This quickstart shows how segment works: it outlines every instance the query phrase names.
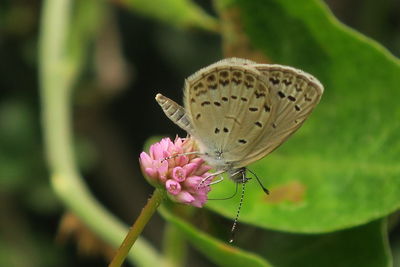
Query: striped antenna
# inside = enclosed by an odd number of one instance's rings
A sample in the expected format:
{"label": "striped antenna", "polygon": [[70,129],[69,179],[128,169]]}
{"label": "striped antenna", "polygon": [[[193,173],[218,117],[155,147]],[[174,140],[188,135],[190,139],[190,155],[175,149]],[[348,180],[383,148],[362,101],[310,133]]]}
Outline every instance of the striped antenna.
{"label": "striped antenna", "polygon": [[248,179],[245,176],[245,172],[242,172],[242,191],[240,200],[236,215],[234,222],[231,229],[231,237],[229,241],[229,243],[233,243],[236,230],[237,224],[239,217],[240,211],[243,203],[245,191],[245,185]]}

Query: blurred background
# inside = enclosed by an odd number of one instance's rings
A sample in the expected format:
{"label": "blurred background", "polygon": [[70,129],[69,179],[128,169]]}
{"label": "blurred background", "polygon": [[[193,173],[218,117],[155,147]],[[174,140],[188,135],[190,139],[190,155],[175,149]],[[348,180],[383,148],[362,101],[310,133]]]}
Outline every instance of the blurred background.
{"label": "blurred background", "polygon": [[[91,190],[101,203],[128,224],[132,223],[153,189],[141,176],[138,164],[138,157],[146,140],[152,136],[186,136],[183,132],[166,118],[154,100],[155,93],[160,92],[181,103],[184,78],[201,68],[222,58],[221,40],[218,34],[199,29],[179,28],[168,23],[152,19],[128,9],[118,1],[108,1],[101,30],[97,35],[78,85],[74,92],[74,128],[77,154],[80,168]],[[106,244],[101,242],[72,215],[67,213],[50,187],[41,131],[38,73],[38,40],[42,2],[35,0],[2,0],[0,4],[0,266],[104,266],[114,251]],[[341,21],[383,44],[396,56],[400,54],[400,0],[371,1],[330,0],[326,2],[334,13]],[[143,233],[146,238],[159,247],[163,224],[162,219],[156,215]],[[211,1],[194,1],[211,15],[217,17]],[[197,266],[206,266],[208,261],[191,250],[192,262],[197,262]]]}

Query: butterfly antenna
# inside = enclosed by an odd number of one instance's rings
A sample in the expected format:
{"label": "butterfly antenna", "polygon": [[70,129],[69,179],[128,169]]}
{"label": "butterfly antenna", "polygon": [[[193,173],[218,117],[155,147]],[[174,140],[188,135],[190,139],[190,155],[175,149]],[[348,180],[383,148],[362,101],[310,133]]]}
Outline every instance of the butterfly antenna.
{"label": "butterfly antenna", "polygon": [[195,154],[199,155],[202,154],[198,151],[193,151],[191,152],[187,152],[183,153],[175,154],[171,156],[163,158],[161,161],[162,162],[166,160],[172,159],[175,158],[182,156],[190,155]]}
{"label": "butterfly antenna", "polygon": [[240,200],[236,216],[231,229],[231,237],[229,241],[229,243],[233,243],[234,239],[235,233],[236,228],[239,216],[243,201],[245,192],[245,185],[247,180],[245,177],[245,172],[243,172],[242,175],[242,191]]}
{"label": "butterfly antenna", "polygon": [[269,194],[269,190],[263,185],[258,177],[254,172],[249,169],[247,169],[248,171],[256,177],[256,179],[263,190],[268,196]]}

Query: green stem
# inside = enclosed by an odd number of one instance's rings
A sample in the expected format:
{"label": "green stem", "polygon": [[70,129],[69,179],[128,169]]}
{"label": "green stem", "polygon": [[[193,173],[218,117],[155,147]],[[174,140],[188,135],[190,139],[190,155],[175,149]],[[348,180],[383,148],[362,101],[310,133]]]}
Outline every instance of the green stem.
{"label": "green stem", "polygon": [[[43,6],[40,39],[40,91],[42,114],[42,125],[47,158],[49,167],[51,184],[55,192],[65,206],[81,219],[84,223],[100,237],[114,246],[118,246],[123,238],[127,228],[124,224],[109,212],[94,198],[80,174],[75,162],[72,128],[72,108],[71,93],[77,77],[79,64],[71,64],[71,55],[67,50],[67,37],[70,33],[70,19],[73,0],[48,0],[43,2]],[[137,239],[135,253],[129,253],[128,258],[137,266],[146,267],[154,266],[159,262],[160,254],[148,243],[142,239]],[[85,52],[88,46],[82,43],[81,46],[75,45]]]}
{"label": "green stem", "polygon": [[183,236],[181,231],[173,223],[167,222],[165,226],[164,232],[163,243],[163,251],[164,257],[161,259],[163,260],[161,266],[164,267],[181,267],[187,265],[185,264],[187,253],[187,245],[186,240]]}
{"label": "green stem", "polygon": [[142,210],[139,216],[129,231],[117,252],[109,266],[110,267],[117,267],[121,266],[129,251],[143,230],[145,226],[153,215],[166,196],[165,190],[159,189],[155,189],[153,194],[145,206]]}

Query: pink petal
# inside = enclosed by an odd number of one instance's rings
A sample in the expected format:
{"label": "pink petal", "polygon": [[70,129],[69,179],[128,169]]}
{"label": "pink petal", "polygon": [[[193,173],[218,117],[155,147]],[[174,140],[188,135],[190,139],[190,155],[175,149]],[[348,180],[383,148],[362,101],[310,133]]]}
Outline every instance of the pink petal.
{"label": "pink petal", "polygon": [[199,165],[195,163],[189,163],[183,166],[184,170],[185,168],[186,173],[188,176],[192,174],[192,172],[196,170]]}
{"label": "pink petal", "polygon": [[196,170],[195,174],[198,175],[202,175],[204,174],[211,169],[212,169],[212,167],[204,164],[203,164]]}
{"label": "pink petal", "polygon": [[160,162],[160,164],[158,168],[157,169],[159,175],[159,179],[160,177],[161,181],[165,181],[168,173],[168,161],[164,160],[165,161]]}
{"label": "pink petal", "polygon": [[162,149],[160,145],[158,144],[160,143],[156,143],[152,145],[151,144],[149,151],[151,159],[152,157],[155,160],[161,159],[162,157]]}
{"label": "pink petal", "polygon": [[186,172],[184,168],[178,166],[178,167],[173,168],[172,175],[173,179],[174,179],[179,182],[183,182],[186,178]]}
{"label": "pink petal", "polygon": [[[185,155],[183,155],[176,158],[176,165],[183,166],[187,164],[188,164],[189,160],[189,157]],[[184,153],[180,153],[178,154],[182,154]]]}
{"label": "pink petal", "polygon": [[152,168],[145,168],[145,172],[149,177],[153,178],[157,178],[158,176],[158,171],[156,169]]}
{"label": "pink petal", "polygon": [[181,147],[183,142],[182,139],[177,136],[176,135],[174,142],[175,146]]}
{"label": "pink petal", "polygon": [[165,185],[168,192],[173,195],[176,195],[181,192],[181,186],[177,181],[170,179],[166,181]]}
{"label": "pink petal", "polygon": [[200,183],[203,178],[204,177],[198,176],[190,176],[189,178],[188,176],[184,182],[184,186],[188,188],[198,189],[196,188],[198,187]]}
{"label": "pink petal", "polygon": [[191,163],[195,163],[199,165],[203,164],[205,162],[202,158],[198,157],[196,158],[194,158],[191,162]]}
{"label": "pink petal", "polygon": [[201,208],[206,203],[207,199],[207,195],[206,195],[200,194],[202,195],[196,195],[194,201],[190,203],[190,205]]}
{"label": "pink petal", "polygon": [[143,152],[140,155],[139,161],[143,168],[147,168],[152,166],[153,161],[149,155],[147,153]]}
{"label": "pink petal", "polygon": [[178,195],[175,196],[176,201],[182,203],[189,204],[195,200],[195,199],[189,192],[185,191],[181,191]]}

